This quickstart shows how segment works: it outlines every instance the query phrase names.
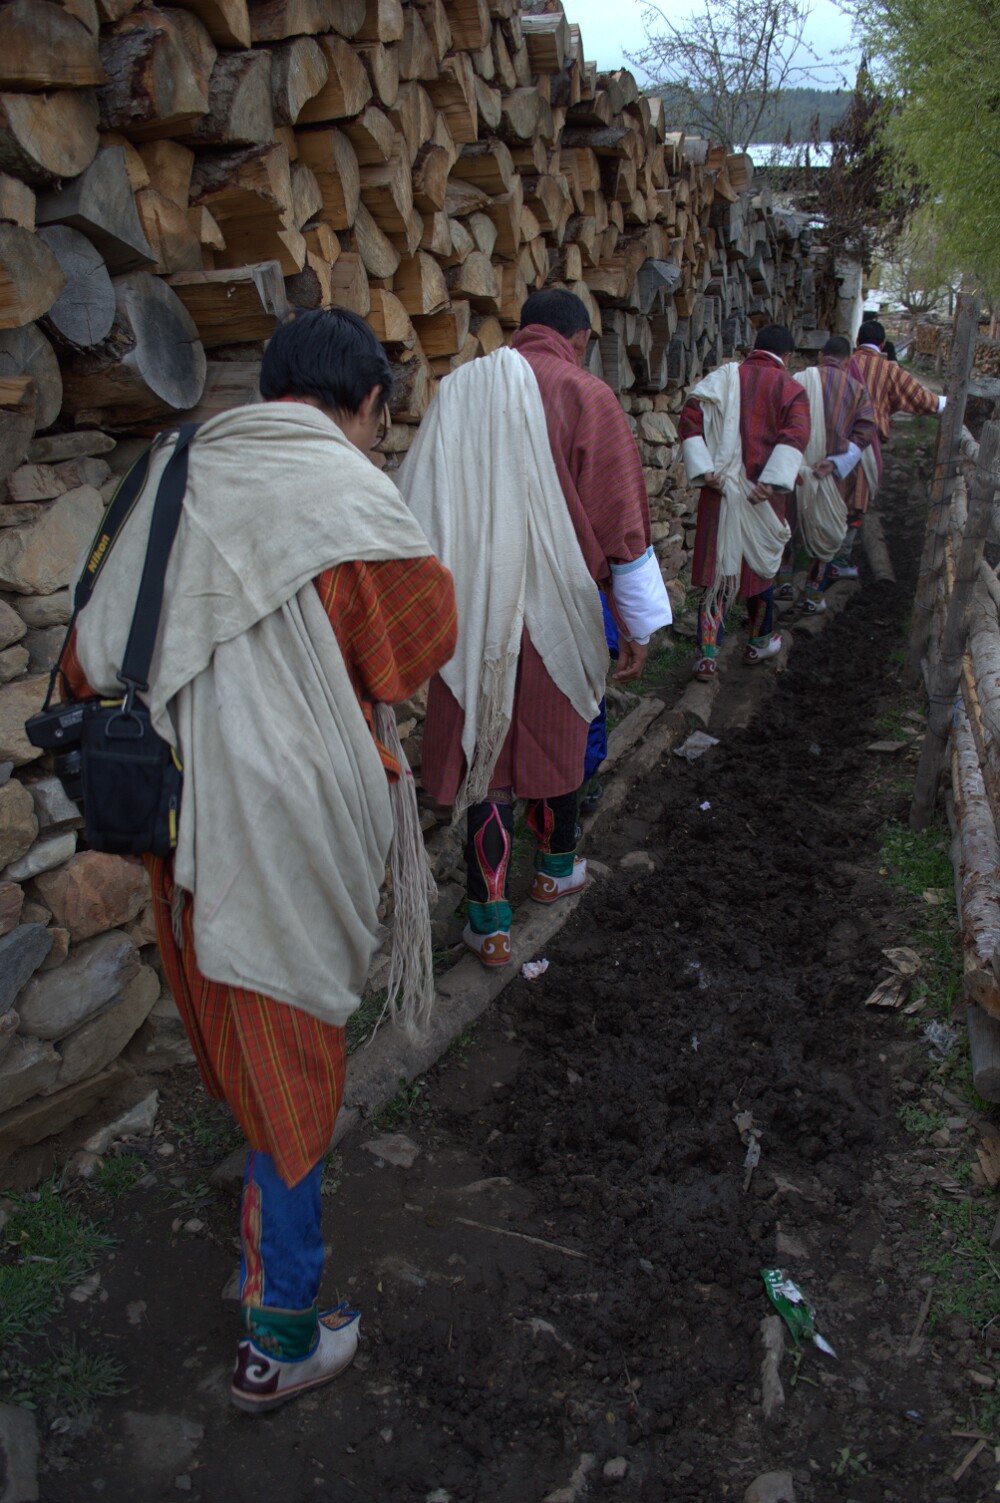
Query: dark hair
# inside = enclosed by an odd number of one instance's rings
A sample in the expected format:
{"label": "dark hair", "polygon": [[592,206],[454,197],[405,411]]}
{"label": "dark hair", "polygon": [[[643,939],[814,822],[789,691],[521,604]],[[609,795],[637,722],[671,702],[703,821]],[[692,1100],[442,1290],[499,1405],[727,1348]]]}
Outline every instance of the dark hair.
{"label": "dark hair", "polygon": [[536,292],[529,296],[522,307],[520,328],[524,329],[530,325],[542,325],[552,329],[568,339],[578,332],[591,329],[591,318],[586,306],[580,298],[567,290],[549,289]]}
{"label": "dark hair", "polygon": [[375,387],[380,387],[383,402],[388,401],[392,387],[392,373],[383,348],[364,320],[348,309],[300,311],[276,330],[265,349],[259,380],[260,392],[266,402],[288,397],[312,397],[326,407],[348,414],[357,413],[365,396]]}
{"label": "dark hair", "polygon": [[852,348],[849,340],[842,336],[833,336],[826,341],[822,351],[822,355],[841,359],[851,356]]}
{"label": "dark hair", "polygon": [[867,344],[881,347],[885,342],[886,335],[884,327],[879,321],[871,320],[861,324],[857,337],[857,344]]}
{"label": "dark hair", "polygon": [[769,325],[760,329],[757,334],[754,345],[754,350],[763,350],[777,356],[782,357],[793,352],[795,348],[795,343],[793,335],[787,327],[778,325]]}

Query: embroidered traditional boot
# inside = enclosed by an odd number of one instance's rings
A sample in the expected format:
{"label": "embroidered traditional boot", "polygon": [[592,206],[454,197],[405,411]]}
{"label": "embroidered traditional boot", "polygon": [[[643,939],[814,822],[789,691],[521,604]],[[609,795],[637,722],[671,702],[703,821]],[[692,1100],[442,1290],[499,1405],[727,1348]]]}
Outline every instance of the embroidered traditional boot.
{"label": "embroidered traditional boot", "polygon": [[264,1412],[336,1378],[353,1360],[358,1347],[360,1313],[343,1304],[318,1316],[314,1307],[306,1311],[280,1311],[267,1308],[244,1306],[242,1312],[244,1335],[239,1344],[231,1389],[231,1403],[248,1412]]}
{"label": "embroidered traditional boot", "polygon": [[567,858],[542,857],[538,858],[541,864],[536,872],[530,894],[532,900],[539,903],[549,904],[580,890],[585,885],[587,862],[573,853],[568,853],[571,864],[563,874],[555,874],[545,869],[545,863],[553,864],[555,860]]}

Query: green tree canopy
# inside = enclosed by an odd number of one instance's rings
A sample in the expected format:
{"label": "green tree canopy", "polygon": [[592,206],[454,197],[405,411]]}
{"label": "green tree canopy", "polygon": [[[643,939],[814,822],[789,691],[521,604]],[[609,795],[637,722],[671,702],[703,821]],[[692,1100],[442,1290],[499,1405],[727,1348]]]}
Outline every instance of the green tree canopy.
{"label": "green tree canopy", "polygon": [[968,270],[988,295],[1000,288],[1000,3],[996,0],[855,0],[858,27],[883,92],[900,100],[890,124],[890,134],[923,183],[949,256]]}

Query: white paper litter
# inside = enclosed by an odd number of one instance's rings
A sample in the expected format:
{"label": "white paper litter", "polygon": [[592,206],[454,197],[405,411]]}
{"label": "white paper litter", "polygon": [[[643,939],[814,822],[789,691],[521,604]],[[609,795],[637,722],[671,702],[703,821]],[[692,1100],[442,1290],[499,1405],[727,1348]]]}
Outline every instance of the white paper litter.
{"label": "white paper litter", "polygon": [[704,812],[709,811],[711,807],[710,802],[707,800],[699,804],[699,809]]}
{"label": "white paper litter", "polygon": [[543,959],[524,963],[521,968],[521,974],[526,980],[531,981],[539,978],[548,969],[549,963],[547,959]]}
{"label": "white paper litter", "polygon": [[713,737],[702,731],[696,731],[691,733],[681,747],[675,748],[674,754],[692,762],[696,760],[712,747],[719,744],[718,738]]}

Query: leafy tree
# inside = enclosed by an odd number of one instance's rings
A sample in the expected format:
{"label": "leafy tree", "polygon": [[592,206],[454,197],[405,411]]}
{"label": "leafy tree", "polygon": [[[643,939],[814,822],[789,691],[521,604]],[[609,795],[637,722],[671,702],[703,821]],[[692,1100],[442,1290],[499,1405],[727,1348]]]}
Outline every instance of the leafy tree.
{"label": "leafy tree", "polygon": [[913,168],[895,147],[892,136],[893,109],[888,99],[874,88],[866,66],[862,66],[851,101],[842,121],[831,130],[832,155],[828,169],[815,173],[812,206],[824,219],[823,239],[831,251],[848,253],[869,272],[876,255],[889,259],[910,215],[926,194]]}
{"label": "leafy tree", "polygon": [[669,92],[672,115],[682,114],[700,134],[731,151],[745,149],[755,138],[768,109],[780,98],[792,76],[805,77],[818,61],[803,37],[811,7],[803,0],[701,0],[701,8],[676,25],[664,9],[651,3],[643,13],[647,46],[628,60],[645,71],[655,89]]}
{"label": "leafy tree", "polygon": [[1000,287],[1000,85],[1000,7],[995,0],[852,0],[859,33],[870,54],[879,88],[901,100],[901,107],[890,123],[890,135],[935,202],[935,214],[949,252],[988,295]]}
{"label": "leafy tree", "polygon": [[892,257],[879,268],[877,275],[879,289],[899,303],[910,315],[920,316],[939,311],[949,311],[954,292],[961,279],[949,254],[936,206],[922,205],[913,213],[897,243]]}

